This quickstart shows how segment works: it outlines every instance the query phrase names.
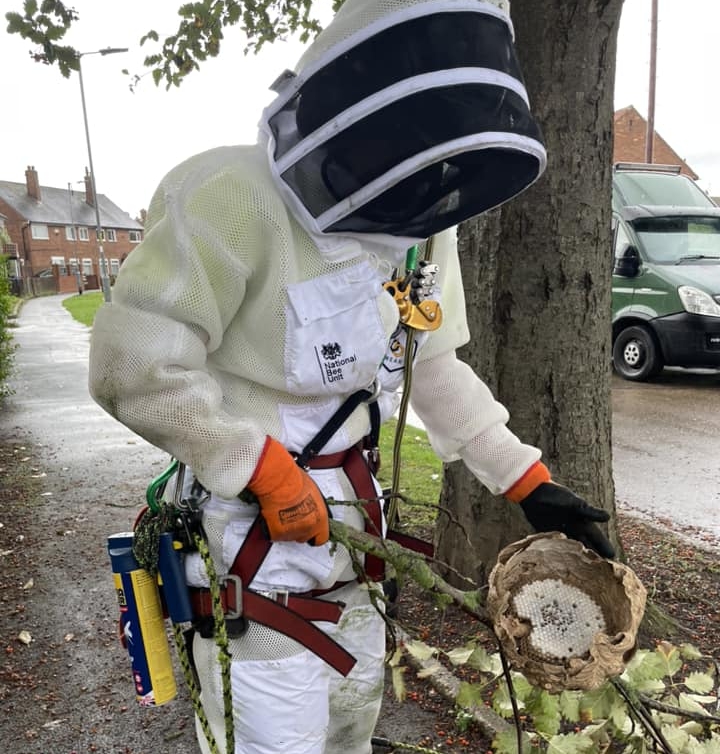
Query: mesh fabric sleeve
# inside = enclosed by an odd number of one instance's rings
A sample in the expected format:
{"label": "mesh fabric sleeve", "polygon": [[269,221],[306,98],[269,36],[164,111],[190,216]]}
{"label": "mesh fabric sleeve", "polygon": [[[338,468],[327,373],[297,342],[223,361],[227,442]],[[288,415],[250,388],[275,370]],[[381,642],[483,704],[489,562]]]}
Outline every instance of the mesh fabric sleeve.
{"label": "mesh fabric sleeve", "polygon": [[[251,271],[245,253],[231,253],[215,227],[206,227],[197,197],[202,194],[204,176],[184,173],[168,175],[150,204],[145,240],[124,263],[113,290],[113,301],[100,308],[94,323],[91,342],[89,386],[92,397],[114,417],[141,436],[191,466],[203,484],[222,497],[231,498],[243,490],[259,458],[266,434],[249,416],[229,411],[218,371],[208,366],[208,354],[219,346],[225,329],[243,300]],[[186,186],[194,182],[193,192]]]}
{"label": "mesh fabric sleeve", "polygon": [[494,494],[501,494],[510,488],[541,457],[538,448],[522,443],[507,427],[509,415],[505,407],[494,398],[490,390],[468,365],[458,359],[453,351],[417,362],[414,373],[411,397],[411,405],[424,424],[432,447],[439,457],[446,462],[462,460],[473,474]]}

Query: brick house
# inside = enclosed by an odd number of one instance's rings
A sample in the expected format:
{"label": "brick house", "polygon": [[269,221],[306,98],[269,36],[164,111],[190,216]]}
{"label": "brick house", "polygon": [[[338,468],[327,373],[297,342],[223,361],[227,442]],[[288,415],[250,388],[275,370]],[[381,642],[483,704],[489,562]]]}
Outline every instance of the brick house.
{"label": "brick house", "polygon": [[[91,179],[86,169],[84,192],[73,190],[70,185],[64,189],[41,186],[35,166],[29,166],[25,172],[26,183],[0,181],[0,216],[4,216],[4,224],[11,241],[2,250],[9,258],[10,277],[18,278],[24,292],[48,291],[48,285],[39,286],[40,281],[54,279],[54,291],[59,292],[75,292],[78,288],[79,272],[83,273],[81,287],[87,289],[100,289],[100,265],[97,232],[97,223]],[[103,238],[103,250],[110,278],[114,278],[123,260],[142,239],[143,227],[104,195],[99,194],[97,198]]]}
{"label": "brick house", "polygon": [[[632,105],[618,110],[614,114],[614,128],[613,163],[624,162],[644,163],[646,159],[645,151],[646,147],[647,122]],[[681,172],[696,180],[699,176],[690,167],[664,140],[655,130],[653,146],[653,163],[671,165],[681,165]]]}

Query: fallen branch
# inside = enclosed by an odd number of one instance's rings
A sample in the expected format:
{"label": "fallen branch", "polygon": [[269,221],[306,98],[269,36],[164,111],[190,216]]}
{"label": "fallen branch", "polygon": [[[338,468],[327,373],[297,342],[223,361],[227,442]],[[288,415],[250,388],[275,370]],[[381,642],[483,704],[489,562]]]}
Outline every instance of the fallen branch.
{"label": "fallen branch", "polygon": [[397,543],[379,538],[364,532],[353,529],[336,520],[330,520],[330,534],[332,541],[343,545],[350,551],[356,550],[381,558],[391,565],[398,576],[411,579],[424,589],[440,596],[445,604],[453,603],[465,612],[492,629],[492,622],[482,604],[483,598],[480,588],[465,591],[452,586],[430,568],[423,556],[408,549]]}

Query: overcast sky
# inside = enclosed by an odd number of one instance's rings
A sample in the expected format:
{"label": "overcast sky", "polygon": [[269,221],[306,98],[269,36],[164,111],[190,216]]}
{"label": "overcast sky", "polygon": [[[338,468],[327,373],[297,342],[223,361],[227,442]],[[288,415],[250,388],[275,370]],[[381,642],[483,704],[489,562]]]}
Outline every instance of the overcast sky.
{"label": "overcast sky", "polygon": [[[109,56],[91,55],[83,58],[83,76],[97,189],[133,216],[147,204],[159,180],[170,168],[192,154],[220,145],[254,142],[260,113],[271,97],[268,87],[283,69],[293,67],[303,48],[294,41],[265,48],[258,56],[243,56],[244,40],[237,29],[228,30],[221,55],[190,75],[179,89],[156,88],[147,75],[132,94],[122,68],[143,74],[142,59],[151,49],[138,47],[139,38],[152,27],[163,37],[176,31],[175,12],[180,0],[72,1],[81,18],[66,40],[83,53],[110,46],[131,48],[128,53]],[[720,194],[720,99],[716,94],[718,31],[720,27],[720,1],[714,0],[659,0],[659,22],[655,129],[700,176],[701,185],[714,194]],[[3,72],[0,180],[23,182],[26,166],[35,165],[42,185],[64,188],[81,180],[88,162],[78,76],[64,79],[56,68],[32,62],[27,41],[0,31],[0,68]],[[615,104],[617,109],[632,104],[643,116],[647,115],[649,73],[651,0],[625,0],[620,29]],[[22,0],[1,0],[2,13],[22,8]]]}

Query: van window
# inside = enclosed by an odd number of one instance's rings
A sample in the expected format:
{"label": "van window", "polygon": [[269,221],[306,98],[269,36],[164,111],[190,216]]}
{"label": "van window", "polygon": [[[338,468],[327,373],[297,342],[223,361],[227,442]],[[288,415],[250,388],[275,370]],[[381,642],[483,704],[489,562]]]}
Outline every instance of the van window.
{"label": "van window", "polygon": [[637,171],[623,172],[619,171],[614,174],[613,185],[616,203],[626,206],[643,205],[659,205],[705,207],[714,206],[713,202],[695,183],[685,176],[676,174]]}
{"label": "van window", "polygon": [[631,240],[622,222],[617,222],[617,231],[615,237],[615,248],[614,252],[616,258],[620,258],[623,254],[627,247],[631,245]]}
{"label": "van window", "polygon": [[661,264],[676,264],[680,261],[715,259],[720,263],[720,217],[653,217],[636,219],[632,224],[649,261]]}

